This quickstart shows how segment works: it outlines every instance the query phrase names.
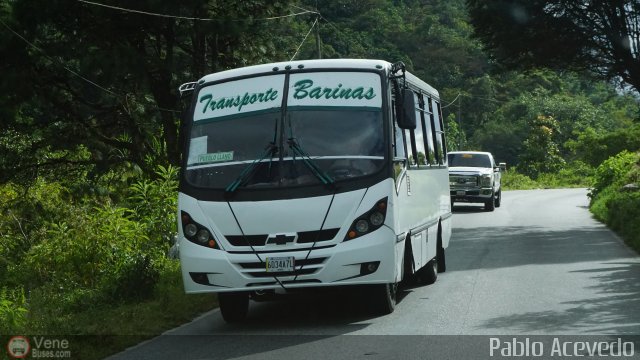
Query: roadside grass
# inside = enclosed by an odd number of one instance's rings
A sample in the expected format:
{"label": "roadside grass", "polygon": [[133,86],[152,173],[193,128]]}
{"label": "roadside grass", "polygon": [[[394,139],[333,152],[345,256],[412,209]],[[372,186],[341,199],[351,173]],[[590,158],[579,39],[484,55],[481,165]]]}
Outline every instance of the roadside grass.
{"label": "roadside grass", "polygon": [[502,173],[502,187],[506,190],[520,190],[543,189],[566,188],[587,188],[591,186],[593,170],[584,169],[577,171],[573,168],[568,168],[552,174],[548,173],[543,173],[536,179],[531,179],[530,177],[520,173],[514,168]]}
{"label": "roadside grass", "polygon": [[179,265],[177,261],[161,274],[152,298],[143,301],[105,304],[97,304],[80,311],[70,313],[56,314],[56,309],[50,308],[46,305],[31,309],[32,324],[25,329],[25,334],[42,335],[63,339],[68,337],[72,358],[85,359],[101,359],[124,350],[141,342],[159,335],[168,330],[192,320],[199,315],[217,306],[216,297],[210,294],[202,294],[188,295],[184,293]]}

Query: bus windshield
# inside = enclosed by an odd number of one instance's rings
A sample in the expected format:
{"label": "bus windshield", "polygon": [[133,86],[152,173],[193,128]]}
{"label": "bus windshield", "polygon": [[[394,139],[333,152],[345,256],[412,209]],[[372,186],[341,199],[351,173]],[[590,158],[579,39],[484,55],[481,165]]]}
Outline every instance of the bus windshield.
{"label": "bus windshield", "polygon": [[[199,187],[223,189],[240,177],[244,188],[270,188],[286,186],[320,185],[322,178],[313,173],[314,166],[337,182],[370,175],[380,170],[384,164],[385,149],[379,75],[372,73],[306,73],[291,75],[286,111],[281,111],[284,75],[263,76],[209,86],[200,90],[190,134],[187,167],[185,173],[188,182]],[[310,96],[316,87],[323,96]],[[357,91],[355,98],[344,98]],[[376,101],[368,102],[367,96],[373,98],[377,97]]]}

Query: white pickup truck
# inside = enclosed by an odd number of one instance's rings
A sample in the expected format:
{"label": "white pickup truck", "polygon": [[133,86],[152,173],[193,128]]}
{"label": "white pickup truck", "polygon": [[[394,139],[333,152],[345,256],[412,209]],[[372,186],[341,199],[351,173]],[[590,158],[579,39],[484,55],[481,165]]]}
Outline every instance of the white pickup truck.
{"label": "white pickup truck", "polygon": [[497,166],[491,153],[487,152],[469,151],[454,151],[447,154],[449,170],[449,174],[451,201],[452,208],[455,201],[456,202],[484,203],[484,207],[486,211],[494,211],[495,207],[499,207],[501,203],[501,168]]}

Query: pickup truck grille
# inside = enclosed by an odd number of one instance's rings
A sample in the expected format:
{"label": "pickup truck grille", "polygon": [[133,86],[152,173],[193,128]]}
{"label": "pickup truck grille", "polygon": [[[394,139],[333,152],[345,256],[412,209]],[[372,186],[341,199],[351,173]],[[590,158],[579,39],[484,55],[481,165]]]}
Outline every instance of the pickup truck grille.
{"label": "pickup truck grille", "polygon": [[479,186],[479,177],[475,176],[459,175],[449,175],[450,183],[450,187],[455,188],[473,188]]}

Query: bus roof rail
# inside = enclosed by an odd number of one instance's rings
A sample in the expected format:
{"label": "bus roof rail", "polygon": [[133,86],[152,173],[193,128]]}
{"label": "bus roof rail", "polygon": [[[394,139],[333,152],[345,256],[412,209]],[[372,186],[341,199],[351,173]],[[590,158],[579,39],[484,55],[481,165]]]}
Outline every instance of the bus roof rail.
{"label": "bus roof rail", "polygon": [[197,83],[195,82],[190,82],[180,85],[178,89],[180,94],[181,99],[191,95],[193,92],[195,88]]}

